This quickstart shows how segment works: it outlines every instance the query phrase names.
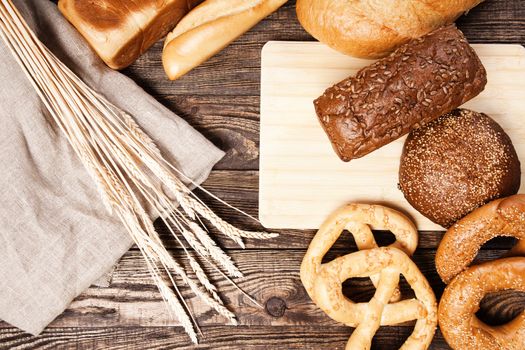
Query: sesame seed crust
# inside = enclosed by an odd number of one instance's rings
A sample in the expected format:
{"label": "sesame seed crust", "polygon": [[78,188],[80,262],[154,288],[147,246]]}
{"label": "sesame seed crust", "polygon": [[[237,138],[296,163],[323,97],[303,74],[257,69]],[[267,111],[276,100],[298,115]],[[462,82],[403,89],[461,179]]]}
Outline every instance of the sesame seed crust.
{"label": "sesame seed crust", "polygon": [[471,267],[456,277],[447,287],[444,292],[439,305],[439,326],[447,342],[453,349],[470,350],[490,349],[495,350],[523,350],[525,342],[525,312],[523,312],[513,320],[502,327],[492,327],[479,320],[476,316],[481,301],[486,294],[506,290],[512,290],[525,292],[525,257],[513,257],[488,262]]}
{"label": "sesame seed crust", "polygon": [[423,127],[412,131],[405,142],[399,170],[399,182],[400,188],[408,202],[422,214],[437,224],[447,228],[475,209],[494,199],[513,195],[519,190],[521,176],[520,163],[515,150],[509,137],[499,125],[487,115],[459,108],[443,116]]}
{"label": "sesame seed crust", "polygon": [[[448,229],[438,247],[435,259],[437,272],[443,281],[447,284],[439,305],[439,322],[441,330],[447,342],[453,349],[470,350],[486,349],[503,350],[523,350],[525,342],[525,311],[503,326],[491,327],[477,318],[476,313],[480,308],[480,302],[488,294],[506,290],[525,291],[525,209],[525,195],[518,194],[512,196],[495,200],[471,212]],[[477,264],[475,259],[483,244],[495,237],[515,237],[518,243],[502,258]]]}
{"label": "sesame seed crust", "polygon": [[412,128],[425,124],[454,109],[479,94],[486,86],[486,72],[480,60],[463,35],[453,24],[439,29],[421,38],[415,39],[397,49],[390,55],[359,71],[355,77],[348,78],[326,90],[324,94],[313,102],[320,122],[331,141],[334,149],[340,158],[345,161],[361,157],[393,141],[409,132]]}

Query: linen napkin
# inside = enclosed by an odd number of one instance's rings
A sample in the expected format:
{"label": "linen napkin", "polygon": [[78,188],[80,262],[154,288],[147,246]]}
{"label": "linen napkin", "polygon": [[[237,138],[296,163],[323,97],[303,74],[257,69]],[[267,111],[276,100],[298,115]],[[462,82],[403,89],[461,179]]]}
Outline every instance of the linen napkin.
{"label": "linen napkin", "polygon": [[[4,44],[0,41],[0,270],[0,319],[35,335],[66,309],[73,299],[109,270],[131,246],[131,240],[119,221],[108,214],[100,199],[93,182],[64,137],[49,115],[22,71]],[[130,113],[156,142],[167,158],[188,176],[197,182],[204,181],[215,164],[224,154],[184,121],[166,109],[125,76],[106,67],[75,30],[59,13],[55,4],[47,0],[12,0],[42,41],[65,63],[92,87],[118,106]]]}

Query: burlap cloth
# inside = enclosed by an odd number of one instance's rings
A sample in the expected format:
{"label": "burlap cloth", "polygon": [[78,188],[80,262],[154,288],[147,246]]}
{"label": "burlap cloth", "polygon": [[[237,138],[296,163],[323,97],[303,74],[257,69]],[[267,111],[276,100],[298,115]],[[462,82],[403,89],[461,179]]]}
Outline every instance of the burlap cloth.
{"label": "burlap cloth", "polygon": [[[69,305],[73,299],[109,270],[131,246],[131,241],[119,221],[109,215],[103,205],[92,181],[59,129],[53,123],[29,82],[5,46],[0,40],[0,304],[0,319],[33,334],[38,334]],[[53,3],[48,0],[14,0],[15,4],[42,41],[64,62],[90,85],[120,107],[129,112],[158,144],[166,157],[198,183],[206,179],[212,167],[224,154],[184,121],[162,106],[127,77],[106,67],[69,23],[62,17]]]}

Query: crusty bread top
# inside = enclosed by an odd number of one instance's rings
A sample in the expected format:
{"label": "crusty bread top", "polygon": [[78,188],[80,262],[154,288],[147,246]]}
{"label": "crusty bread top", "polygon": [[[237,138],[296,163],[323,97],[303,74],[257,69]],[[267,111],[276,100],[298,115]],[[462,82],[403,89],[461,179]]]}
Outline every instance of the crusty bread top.
{"label": "crusty bread top", "polygon": [[384,56],[400,45],[411,39],[422,36],[444,25],[451,23],[463,13],[479,4],[483,0],[394,0],[384,1],[362,0],[358,1],[338,0],[297,0],[297,14],[300,22],[309,33],[320,41],[345,54],[365,58],[379,58]]}
{"label": "crusty bread top", "polygon": [[175,28],[166,38],[163,54],[163,64],[168,77],[173,80],[177,79],[195,67],[207,60],[284,4],[288,0],[207,0],[193,10],[181,20]]}
{"label": "crusty bread top", "polygon": [[315,109],[322,126],[331,140],[334,150],[343,161],[349,161],[366,155],[404,135],[414,128],[427,123],[463,104],[478,95],[484,88],[487,81],[486,72],[478,56],[455,25],[448,25],[420,38],[412,40],[401,46],[388,56],[362,69],[355,76],[350,77],[327,89],[324,94],[314,101]]}
{"label": "crusty bread top", "polygon": [[188,11],[192,3],[198,2],[194,0],[165,0],[161,1],[157,0],[98,0],[94,1],[78,0],[59,0],[59,6],[70,14],[74,14],[79,22],[89,23],[91,29],[101,32],[117,29],[123,29],[123,27],[132,27],[136,28],[141,27],[153,17],[156,13],[173,4],[182,9]]}
{"label": "crusty bread top", "polygon": [[167,34],[190,8],[200,2],[200,0],[97,0],[90,1],[81,0],[59,0],[58,7],[64,15],[86,39],[104,61],[113,68],[123,68],[131,63],[152,44]]}
{"label": "crusty bread top", "polygon": [[[189,31],[212,21],[216,21],[222,18],[235,15],[246,11],[261,5],[273,3],[271,1],[263,0],[207,0],[185,16],[177,25],[175,29],[167,35],[164,46],[165,46],[175,38]],[[279,3],[279,6],[286,1],[272,1],[276,3]]]}
{"label": "crusty bread top", "polygon": [[120,28],[128,23],[128,17],[133,13],[139,13],[145,9],[152,7],[157,7],[156,0],[132,0],[124,2],[121,0],[106,0],[92,1],[70,0],[68,1],[61,1],[62,4],[67,3],[70,10],[75,12],[80,20],[90,24],[95,29],[102,31],[110,29]]}

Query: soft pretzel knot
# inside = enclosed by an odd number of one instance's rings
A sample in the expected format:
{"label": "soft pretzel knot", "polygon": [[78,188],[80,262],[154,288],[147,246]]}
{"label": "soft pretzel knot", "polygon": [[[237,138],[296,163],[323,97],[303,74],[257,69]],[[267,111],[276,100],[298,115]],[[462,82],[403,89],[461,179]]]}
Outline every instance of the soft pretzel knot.
{"label": "soft pretzel knot", "polygon": [[486,294],[511,289],[525,292],[525,257],[508,257],[469,267],[483,244],[496,236],[510,236],[518,238],[518,242],[508,255],[525,255],[525,195],[516,195],[497,200],[477,209],[459,221],[447,231],[436,253],[436,268],[443,281],[449,284],[446,288],[439,306],[439,323],[446,340],[452,348],[464,350],[485,349],[525,349],[525,312],[506,325],[495,327],[490,327],[478,319],[475,314],[479,309],[479,303]]}
{"label": "soft pretzel knot", "polygon": [[[301,279],[311,299],[331,318],[352,327],[356,327],[347,345],[346,349],[370,349],[373,336],[380,326],[394,325],[408,321],[416,320],[414,331],[401,348],[405,350],[412,349],[427,349],[432,339],[437,323],[437,305],[432,289],[425,278],[406,253],[412,254],[417,245],[417,230],[410,220],[397,211],[378,205],[350,204],[333,213],[322,225],[310,245],[301,265]],[[367,303],[355,303],[343,295],[342,284],[345,280],[355,277],[370,277],[375,279],[376,291],[373,298]],[[322,263],[322,259],[341,234],[345,228],[354,235],[357,245],[361,250],[335,259],[327,263]],[[391,303],[398,287],[401,273],[414,290],[416,298]],[[397,239],[391,246],[378,248],[372,233],[371,228],[391,231]]]}

